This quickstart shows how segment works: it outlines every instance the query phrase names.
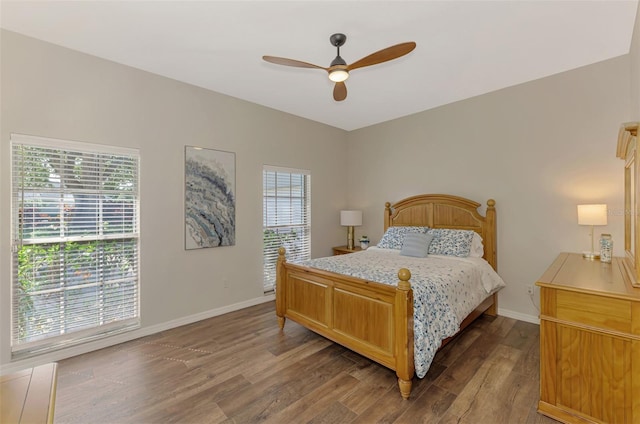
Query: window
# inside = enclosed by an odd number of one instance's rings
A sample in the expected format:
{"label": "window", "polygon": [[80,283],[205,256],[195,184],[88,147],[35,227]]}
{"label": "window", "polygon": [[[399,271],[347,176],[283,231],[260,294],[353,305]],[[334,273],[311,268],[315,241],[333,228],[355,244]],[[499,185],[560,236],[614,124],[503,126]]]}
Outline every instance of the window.
{"label": "window", "polygon": [[12,236],[13,240],[12,307],[12,351],[15,356],[34,354],[86,341],[139,325],[138,240],[139,236],[138,197],[139,154],[136,150],[17,135],[11,135],[12,163]]}
{"label": "window", "polygon": [[308,171],[265,166],[263,172],[263,239],[264,271],[264,289],[266,293],[274,290],[278,252],[279,246],[285,246],[287,253],[287,260],[292,261],[310,259],[310,237],[311,225],[310,212],[311,208],[310,187],[310,175]]}

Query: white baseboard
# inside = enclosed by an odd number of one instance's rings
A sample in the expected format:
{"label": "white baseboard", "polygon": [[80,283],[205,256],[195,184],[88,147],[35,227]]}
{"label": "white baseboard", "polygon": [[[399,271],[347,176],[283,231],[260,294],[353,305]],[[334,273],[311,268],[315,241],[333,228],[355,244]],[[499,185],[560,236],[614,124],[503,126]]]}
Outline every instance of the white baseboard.
{"label": "white baseboard", "polygon": [[115,345],[160,332],[196,322],[274,300],[276,295],[270,294],[262,297],[251,299],[234,304],[184,317],[163,323],[141,328],[106,338],[65,349],[28,358],[6,364],[2,364],[0,371],[0,375],[12,373],[25,369],[64,359]]}
{"label": "white baseboard", "polygon": [[539,325],[540,323],[539,317],[521,313],[506,309],[498,308],[498,315],[504,316],[506,317]]}

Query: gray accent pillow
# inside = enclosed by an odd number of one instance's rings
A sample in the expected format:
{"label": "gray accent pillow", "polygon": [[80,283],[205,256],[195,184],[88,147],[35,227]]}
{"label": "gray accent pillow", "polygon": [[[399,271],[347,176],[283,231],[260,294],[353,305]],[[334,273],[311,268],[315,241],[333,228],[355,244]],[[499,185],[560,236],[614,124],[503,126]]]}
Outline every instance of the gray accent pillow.
{"label": "gray accent pillow", "polygon": [[377,245],[377,247],[381,248],[392,249],[396,249],[400,250],[402,248],[404,240],[406,234],[411,233],[426,233],[429,231],[429,227],[410,226],[393,226],[388,228],[383,236]]}
{"label": "gray accent pillow", "polygon": [[433,238],[433,234],[426,234],[411,232],[405,235],[403,244],[401,250],[400,255],[407,256],[423,258],[428,256],[429,247]]}

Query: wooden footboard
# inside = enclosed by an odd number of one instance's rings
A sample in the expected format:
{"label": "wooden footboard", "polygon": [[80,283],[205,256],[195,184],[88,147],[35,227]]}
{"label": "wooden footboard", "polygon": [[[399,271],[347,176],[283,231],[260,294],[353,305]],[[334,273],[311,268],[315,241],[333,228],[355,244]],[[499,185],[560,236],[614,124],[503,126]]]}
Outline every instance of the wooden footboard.
{"label": "wooden footboard", "polygon": [[381,364],[396,371],[400,391],[403,398],[407,399],[410,395],[414,371],[413,294],[409,280],[410,272],[404,268],[399,271],[399,281],[396,287],[320,270],[307,268],[286,262],[285,249],[280,247],[277,268],[276,293],[276,313],[279,321],[280,329],[284,327],[285,319],[289,318],[317,333]]}

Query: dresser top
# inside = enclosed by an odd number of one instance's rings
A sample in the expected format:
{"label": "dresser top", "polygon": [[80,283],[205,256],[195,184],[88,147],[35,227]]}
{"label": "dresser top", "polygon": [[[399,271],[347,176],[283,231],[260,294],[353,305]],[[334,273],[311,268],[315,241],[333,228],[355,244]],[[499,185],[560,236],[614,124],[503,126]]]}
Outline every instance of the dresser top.
{"label": "dresser top", "polygon": [[622,258],[614,257],[611,263],[603,263],[598,260],[591,260],[583,258],[581,254],[575,253],[561,253],[537,282],[538,286],[564,289],[581,292],[594,292],[605,296],[630,298],[640,300],[640,288],[633,288],[630,282],[623,276],[622,269],[623,265]]}

